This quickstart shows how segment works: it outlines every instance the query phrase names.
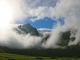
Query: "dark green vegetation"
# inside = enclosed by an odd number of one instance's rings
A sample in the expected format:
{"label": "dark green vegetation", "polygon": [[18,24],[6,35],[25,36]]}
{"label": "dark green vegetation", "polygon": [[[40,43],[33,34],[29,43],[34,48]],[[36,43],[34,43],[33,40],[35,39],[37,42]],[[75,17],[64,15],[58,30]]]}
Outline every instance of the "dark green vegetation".
{"label": "dark green vegetation", "polygon": [[67,58],[65,57],[66,58],[53,57],[43,57],[37,56],[39,57],[35,56],[30,56],[20,55],[14,54],[4,53],[0,53],[0,60],[80,60],[80,58],[75,58],[77,57],[71,58]]}
{"label": "dark green vegetation", "polygon": [[48,57],[62,57],[60,58],[65,57],[80,57],[80,47],[78,45],[76,46],[67,47],[66,49],[35,49],[37,48],[29,49],[11,49],[4,47],[0,47],[0,48],[3,52],[15,54],[24,55],[35,56],[39,57],[37,56]]}

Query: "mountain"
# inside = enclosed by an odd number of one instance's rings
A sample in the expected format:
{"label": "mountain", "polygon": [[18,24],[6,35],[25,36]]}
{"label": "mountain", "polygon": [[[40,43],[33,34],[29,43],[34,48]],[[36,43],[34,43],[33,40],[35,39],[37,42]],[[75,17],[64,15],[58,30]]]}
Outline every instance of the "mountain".
{"label": "mountain", "polygon": [[[24,34],[22,35],[31,34],[33,36],[40,36],[44,39],[43,40],[42,42],[46,41],[50,36],[50,34],[52,30],[50,29],[37,29],[33,27],[28,23],[28,24],[19,25],[17,28],[14,29],[20,34]],[[63,32],[60,33],[60,37],[57,44],[58,45],[62,47],[65,47],[63,46],[68,47],[68,44],[70,40],[74,41],[75,39],[75,37],[70,38],[70,34],[71,36],[70,32],[71,33],[70,29],[69,31]],[[71,45],[70,47],[72,47]],[[74,47],[75,47],[75,46],[74,45]]]}
{"label": "mountain", "polygon": [[29,33],[33,36],[39,36],[39,34],[36,28],[32,27],[28,22],[28,24],[20,25],[16,28],[14,29],[20,34],[24,34],[25,35]]}
{"label": "mountain", "polygon": [[70,38],[70,31],[66,31],[68,32],[61,32],[60,35],[61,35],[59,40],[57,44],[60,46],[67,46],[69,42]]}
{"label": "mountain", "polygon": [[[7,47],[1,46],[0,47],[0,52],[3,52],[10,53],[23,55],[34,56],[42,56],[46,57],[44,56],[55,57],[80,57],[80,43],[76,44],[78,45],[71,46],[67,46],[71,38],[71,40],[74,40],[75,38],[76,37],[70,38],[70,32],[72,31],[68,31],[64,32],[61,32],[60,34],[60,38],[57,44],[60,46],[64,47],[64,46],[68,47],[64,49],[59,48],[53,49],[54,48],[50,49],[52,48],[45,49],[43,48],[37,49],[39,48],[34,48],[26,49],[28,48],[22,49],[13,49],[15,48],[12,49]],[[29,24],[25,24],[23,25],[19,25],[16,29],[15,27],[15,31],[16,31],[20,34],[24,34],[25,35],[29,33],[34,36],[40,36],[38,32],[40,31],[37,31],[37,29],[33,27]],[[42,39],[46,41],[50,36],[51,35],[49,35],[48,35],[44,38]],[[49,31],[45,31],[47,30],[43,31],[40,32],[51,32]]]}
{"label": "mountain", "polygon": [[60,46],[65,47],[63,46],[69,47],[73,47],[74,46],[75,47],[79,45],[79,43],[76,45],[68,46],[69,41],[74,41],[75,39],[75,37],[70,37],[71,35],[71,31],[65,31],[67,32],[62,32],[60,33],[60,37],[58,43],[56,43]]}

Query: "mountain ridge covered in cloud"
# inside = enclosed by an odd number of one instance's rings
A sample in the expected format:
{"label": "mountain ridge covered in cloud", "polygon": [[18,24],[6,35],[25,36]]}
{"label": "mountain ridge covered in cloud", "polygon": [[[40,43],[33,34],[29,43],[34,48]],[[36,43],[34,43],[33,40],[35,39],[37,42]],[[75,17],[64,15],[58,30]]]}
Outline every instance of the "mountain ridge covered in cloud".
{"label": "mountain ridge covered in cloud", "polygon": [[[49,0],[45,1],[41,0],[32,0],[34,1],[30,0],[0,0],[0,2],[3,2],[4,4],[1,4],[4,6],[6,2],[6,4],[10,7],[11,12],[12,10],[11,16],[9,21],[8,19],[8,27],[5,28],[6,25],[5,24],[1,25],[0,26],[0,45],[3,46],[9,47],[12,48],[31,48],[37,46],[35,47],[40,47],[38,46],[45,48],[59,48],[61,47],[57,45],[57,43],[59,40],[61,36],[60,32],[61,33],[66,32],[70,30],[70,35],[69,39],[70,38],[76,37],[75,38],[74,40],[70,40],[67,45],[69,46],[73,45],[77,45],[80,41],[80,0],[72,0],[74,1],[70,0]],[[47,33],[43,34],[44,36],[44,37],[39,36],[38,37],[36,36],[31,36],[31,34],[26,34],[25,36],[23,35],[18,34],[13,30],[13,26],[11,26],[17,24],[17,22],[24,22],[24,20],[28,20],[29,17],[30,19],[30,21],[34,22],[45,18],[46,17],[47,17],[51,19],[56,21],[56,24],[53,24],[54,26],[50,34],[50,37],[45,41],[44,39],[44,42],[42,41],[43,39],[45,36],[45,34],[49,34]],[[64,20],[61,21],[64,21],[63,25],[61,24],[59,20],[60,18]],[[3,19],[2,22],[4,22],[3,20],[5,19]],[[4,25],[4,29],[3,27]]]}
{"label": "mountain ridge covered in cloud", "polygon": [[[17,31],[20,35],[23,34],[24,36],[28,34],[31,34],[32,36],[38,36],[42,38],[42,43],[41,44],[42,44],[45,42],[50,38],[50,34],[51,34],[52,29],[40,28],[40,29],[37,29],[31,26],[30,24],[23,24],[23,25],[19,25],[17,28],[17,29],[14,30],[17,30],[15,32]],[[56,43],[58,46],[61,46],[61,47],[67,47],[68,46],[69,41],[74,41],[75,40],[75,37],[70,37],[71,34],[71,30],[63,32],[61,31],[61,33],[59,34],[60,35],[60,37],[57,43]],[[19,29],[19,30],[18,29]],[[35,29],[36,29],[36,30]],[[33,34],[34,33],[34,34]],[[59,48],[60,48],[60,47]]]}
{"label": "mountain ridge covered in cloud", "polygon": [[39,36],[39,34],[36,28],[32,27],[28,22],[28,24],[24,24],[19,26],[16,28],[14,29],[20,34],[24,34],[24,35],[29,33],[33,36]]}
{"label": "mountain ridge covered in cloud", "polygon": [[[75,57],[73,56],[79,57],[79,52],[80,54],[79,49],[80,51],[80,45],[78,44],[70,46],[68,46],[68,44],[70,40],[70,35],[71,31],[69,30],[70,31],[62,32],[58,35],[60,35],[60,39],[58,40],[57,45],[61,47],[50,48],[52,47],[47,48],[40,46],[47,41],[50,36],[46,39],[47,36],[42,38],[42,40],[39,38],[36,37],[36,33],[35,36],[34,34],[32,38],[30,34],[28,37],[33,39],[29,39],[29,40],[33,40],[33,41],[34,42],[31,41],[27,42],[29,41],[26,40],[28,40],[26,37],[25,41],[23,38],[20,44],[24,44],[24,42],[26,42],[30,43],[28,44],[29,46],[24,47],[24,46],[21,45],[21,48],[19,44],[17,45],[19,45],[18,47],[15,43],[15,46],[13,43],[13,46],[0,46],[0,52],[1,52],[5,53],[3,52],[9,53],[20,54],[24,55],[39,56],[45,56],[49,57],[47,56],[51,57],[55,56],[53,57]],[[18,33],[17,34],[26,36],[28,33],[31,33],[31,32],[26,33],[27,29],[28,29],[33,26],[29,25],[31,24],[26,24],[22,25],[18,25],[17,28],[20,26],[21,26],[22,29],[23,27],[26,28],[26,30],[21,30],[25,32],[24,33],[20,33],[18,32],[19,33],[15,32],[18,30],[14,30],[14,32]],[[73,41],[76,39],[72,37],[71,40]],[[31,31],[34,32],[33,29],[35,28],[32,28]],[[34,41],[38,41],[39,42],[34,43],[35,42]],[[47,30],[45,29],[43,29],[43,31]],[[31,42],[32,45],[29,45]],[[34,39],[34,37],[36,38],[38,39]],[[22,37],[21,35],[19,38]],[[46,29],[48,30],[49,30],[51,29]],[[36,30],[35,33],[37,32]],[[38,40],[40,39],[41,41]],[[14,42],[9,42],[12,43]],[[38,44],[36,45],[33,44]],[[50,30],[49,32],[51,32]]]}

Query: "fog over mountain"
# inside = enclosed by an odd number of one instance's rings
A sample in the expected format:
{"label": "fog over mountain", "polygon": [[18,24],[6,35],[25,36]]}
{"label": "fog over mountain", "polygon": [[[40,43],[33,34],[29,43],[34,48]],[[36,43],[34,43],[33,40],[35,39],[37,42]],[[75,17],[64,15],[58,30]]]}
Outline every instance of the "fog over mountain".
{"label": "fog over mountain", "polygon": [[39,34],[36,28],[32,27],[29,23],[27,24],[21,25],[14,29],[20,34],[24,34],[25,35],[29,33],[30,34],[33,36],[39,36]]}
{"label": "fog over mountain", "polygon": [[50,35],[50,34],[52,30],[53,29],[42,28],[38,28],[40,29],[37,29],[39,33],[41,36],[46,35]]}
{"label": "fog over mountain", "polygon": [[[9,10],[13,12],[12,13],[8,12],[10,13],[10,18],[9,18],[5,20],[4,17],[6,17],[8,14],[2,18],[0,19],[4,19],[0,21],[3,23],[5,23],[0,25],[0,46],[5,46],[11,48],[18,48],[16,49],[29,48],[37,47],[48,48],[61,48],[66,46],[70,46],[79,44],[80,40],[80,0],[49,0],[45,1],[41,0],[32,0],[34,1],[30,0],[3,0],[3,2],[7,2],[9,6],[7,7],[10,8],[8,7],[12,8]],[[32,28],[29,28],[29,27],[25,25],[21,25],[16,28],[16,29],[18,32],[15,31],[14,26],[15,24],[16,26],[17,22],[24,22],[25,20],[29,20],[30,17],[30,21],[34,22],[44,18],[46,17],[51,18],[51,19],[56,21],[57,22],[54,26],[51,31],[50,33],[49,29],[45,30],[44,28],[41,32],[41,30],[34,27]],[[64,23],[62,26],[61,23],[59,21],[60,18],[65,18],[63,19]],[[49,34],[48,38],[45,39],[44,37],[38,35],[41,34],[44,36],[46,36],[46,34]],[[59,41],[64,43],[65,44],[59,43],[58,43]],[[30,27],[33,27],[31,26],[28,24]],[[3,6],[3,8],[5,4],[6,5],[5,3]],[[0,0],[1,3],[2,0]],[[5,9],[1,10],[2,11]],[[5,21],[6,23],[3,22]],[[61,37],[64,36],[63,38]],[[66,36],[68,37],[65,37]]]}
{"label": "fog over mountain", "polygon": [[[49,42],[47,41],[49,40],[51,36],[51,31],[53,30],[49,29],[41,29],[41,28],[37,30],[37,29],[33,27],[29,24],[22,24],[24,25],[19,25],[13,28],[12,31],[10,29],[8,37],[4,37],[6,38],[2,41],[1,39],[0,44],[2,46],[3,46],[11,48],[15,48],[19,49],[26,48],[52,48],[52,47],[48,47],[44,45]],[[60,36],[58,41],[57,41],[55,46],[54,47],[55,48],[59,48],[66,47],[67,49],[69,41],[74,41],[75,39],[75,37],[70,37],[71,33],[71,30],[68,31],[64,31],[63,33],[63,31],[59,33],[59,37]]]}

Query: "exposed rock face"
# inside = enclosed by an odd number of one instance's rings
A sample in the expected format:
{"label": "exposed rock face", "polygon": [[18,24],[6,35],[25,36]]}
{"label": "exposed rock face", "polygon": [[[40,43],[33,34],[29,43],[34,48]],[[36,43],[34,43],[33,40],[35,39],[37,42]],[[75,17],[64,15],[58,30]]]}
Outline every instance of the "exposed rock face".
{"label": "exposed rock face", "polygon": [[[57,44],[60,46],[64,46],[68,47],[68,43],[71,41],[74,41],[75,39],[75,37],[70,37],[71,35],[71,31],[67,31],[65,32],[61,32],[61,34],[59,35],[61,35],[59,40]],[[74,46],[73,44],[72,46]]]}
{"label": "exposed rock face", "polygon": [[18,26],[18,28],[14,29],[20,34],[28,34],[29,33],[33,36],[39,36],[39,34],[36,28],[32,27],[29,23],[27,24],[26,24]]}
{"label": "exposed rock face", "polygon": [[70,38],[70,31],[66,31],[68,32],[61,32],[60,35],[61,35],[59,40],[57,44],[60,46],[67,46],[69,42]]}

